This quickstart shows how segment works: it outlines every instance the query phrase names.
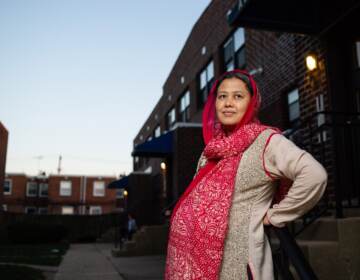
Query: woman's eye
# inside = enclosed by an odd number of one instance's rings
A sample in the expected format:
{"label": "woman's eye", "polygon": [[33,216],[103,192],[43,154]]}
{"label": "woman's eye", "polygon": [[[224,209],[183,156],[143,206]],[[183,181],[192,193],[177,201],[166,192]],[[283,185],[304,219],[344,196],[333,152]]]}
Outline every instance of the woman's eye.
{"label": "woman's eye", "polygon": [[221,99],[225,98],[225,95],[223,94],[221,94],[217,97],[220,99]]}

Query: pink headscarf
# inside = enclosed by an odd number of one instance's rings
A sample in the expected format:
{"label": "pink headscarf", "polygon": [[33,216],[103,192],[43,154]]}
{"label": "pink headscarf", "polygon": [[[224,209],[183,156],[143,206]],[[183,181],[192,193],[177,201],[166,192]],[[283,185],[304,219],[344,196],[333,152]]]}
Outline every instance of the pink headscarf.
{"label": "pink headscarf", "polygon": [[247,77],[250,83],[251,88],[249,90],[252,94],[252,98],[244,115],[240,122],[236,125],[235,131],[240,127],[245,124],[249,123],[251,121],[257,121],[257,114],[260,108],[261,102],[261,97],[259,93],[255,82],[253,78],[247,71],[235,69],[235,70],[224,73],[220,78],[216,80],[211,89],[206,103],[203,112],[203,135],[205,146],[216,134],[216,128],[221,127],[216,117],[215,103],[217,94],[217,90],[222,81],[229,75],[238,73]]}

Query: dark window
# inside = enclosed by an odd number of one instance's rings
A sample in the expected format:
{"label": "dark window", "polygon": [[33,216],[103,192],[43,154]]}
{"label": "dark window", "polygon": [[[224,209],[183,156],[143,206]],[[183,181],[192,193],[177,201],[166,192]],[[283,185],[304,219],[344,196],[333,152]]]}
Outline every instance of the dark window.
{"label": "dark window", "polygon": [[224,58],[225,70],[228,71],[235,69],[233,68],[244,69],[246,65],[245,56],[245,42],[244,29],[242,28],[238,28],[226,42],[223,47],[224,54]]}
{"label": "dark window", "polygon": [[185,122],[189,121],[190,117],[190,92],[188,91],[186,91],[182,96],[180,99],[180,121]]}
{"label": "dark window", "polygon": [[176,123],[176,114],[174,106],[168,113],[167,116],[167,122],[166,120],[167,126],[167,130],[170,130],[175,123]]}
{"label": "dark window", "polygon": [[200,74],[198,79],[199,85],[199,101],[198,103],[200,108],[205,103],[214,81],[214,65],[213,61],[210,61]]}
{"label": "dark window", "polygon": [[289,115],[289,121],[292,127],[298,123],[300,116],[300,111],[299,96],[298,89],[295,89],[293,90],[287,94],[288,109]]}
{"label": "dark window", "polygon": [[11,179],[5,179],[4,184],[4,194],[7,195],[11,195],[12,189],[12,184]]}

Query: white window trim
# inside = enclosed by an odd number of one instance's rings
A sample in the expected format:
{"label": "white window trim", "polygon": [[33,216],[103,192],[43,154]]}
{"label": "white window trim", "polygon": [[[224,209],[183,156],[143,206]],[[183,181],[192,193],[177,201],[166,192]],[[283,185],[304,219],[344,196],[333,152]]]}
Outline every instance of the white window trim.
{"label": "white window trim", "polygon": [[[62,206],[61,210],[61,214],[64,215],[74,215],[75,211],[74,206]],[[62,211],[66,208],[70,209],[71,208],[72,209],[72,213],[65,213]]]}
{"label": "white window trim", "polygon": [[[90,206],[89,210],[89,214],[92,215],[101,215],[102,213],[102,207],[100,206]],[[93,213],[95,212],[97,211],[95,210],[99,210],[99,213]]]}
{"label": "white window trim", "polygon": [[[59,186],[59,195],[62,196],[68,197],[72,195],[72,181],[66,180],[61,180]],[[70,182],[70,194],[65,193],[65,195],[62,191],[61,184],[63,182]]]}
{"label": "white window trim", "polygon": [[[96,197],[104,197],[106,192],[105,187],[105,182],[103,181],[94,181],[93,184],[93,196]],[[98,194],[96,193],[96,189],[95,187],[96,183],[103,183],[103,192],[102,194]]]}
{"label": "white window trim", "polygon": [[47,185],[47,190],[48,188],[48,184],[46,183],[40,183],[39,186],[39,197],[48,197],[48,193],[47,195],[43,195],[42,192],[42,187],[44,187],[44,185]]}
{"label": "white window trim", "polygon": [[37,189],[35,194],[30,194],[29,191],[29,187],[31,183],[32,183],[36,184],[37,188],[38,186],[36,182],[27,182],[26,189],[26,196],[29,197],[36,197],[38,192],[38,191]]}
{"label": "white window trim", "polygon": [[4,193],[3,191],[4,195],[11,195],[12,193],[12,179],[5,179],[4,182],[7,181],[9,182],[9,191],[7,192],[6,193],[4,189]]}

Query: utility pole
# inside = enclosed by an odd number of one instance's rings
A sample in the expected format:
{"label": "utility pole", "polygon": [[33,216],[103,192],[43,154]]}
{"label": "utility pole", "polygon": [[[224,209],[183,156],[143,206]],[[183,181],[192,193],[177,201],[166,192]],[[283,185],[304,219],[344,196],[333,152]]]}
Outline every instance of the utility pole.
{"label": "utility pole", "polygon": [[58,175],[60,175],[61,171],[61,163],[62,157],[60,154],[58,161],[58,165],[57,172],[58,170]]}

